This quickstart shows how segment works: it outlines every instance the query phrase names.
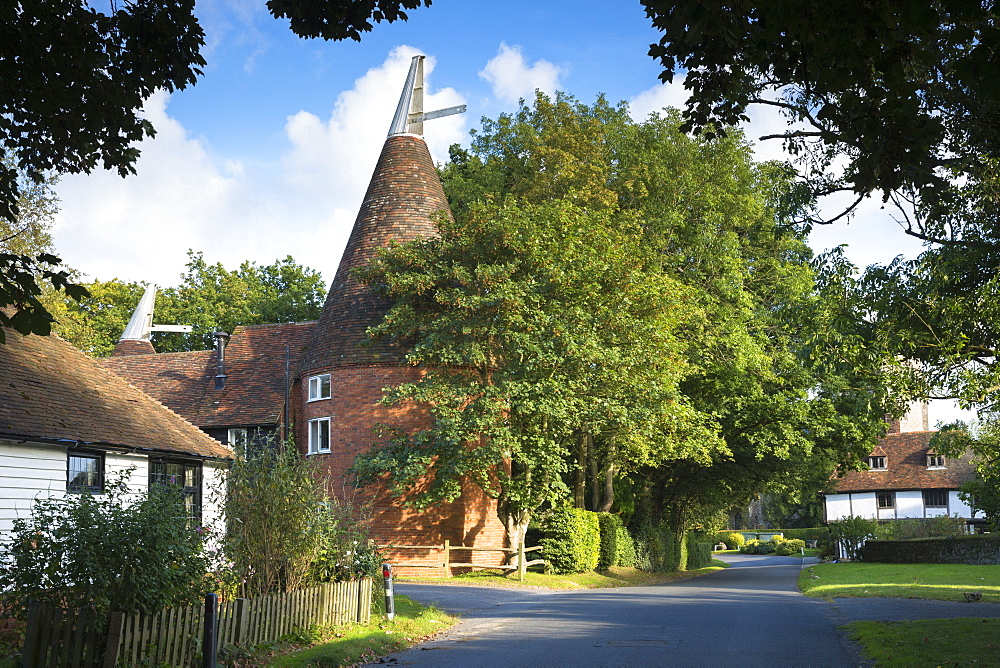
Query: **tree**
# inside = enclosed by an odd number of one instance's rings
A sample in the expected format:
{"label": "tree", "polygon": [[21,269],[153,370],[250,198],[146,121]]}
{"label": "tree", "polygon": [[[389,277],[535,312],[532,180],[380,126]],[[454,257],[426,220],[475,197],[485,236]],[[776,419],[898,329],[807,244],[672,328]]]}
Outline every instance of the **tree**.
{"label": "tree", "polygon": [[[195,0],[131,0],[122,4],[110,3],[111,12],[101,12],[86,0],[25,0],[0,6],[0,81],[4,81],[0,104],[0,219],[16,226],[22,218],[21,193],[32,184],[42,184],[49,174],[89,173],[98,167],[116,170],[122,177],[132,173],[140,152],[134,144],[156,132],[140,112],[144,103],[156,90],[176,91],[195,83],[205,62],[200,52],[205,36],[194,14]],[[38,297],[43,283],[74,297],[84,296],[85,291],[70,281],[70,274],[51,251],[35,255],[0,250],[0,309],[0,325],[22,333],[49,334],[52,317]],[[430,4],[430,0],[347,0],[341,3],[298,0],[269,0],[268,8],[276,18],[289,18],[292,31],[304,37],[356,40],[376,22],[407,19],[404,10]]]}
{"label": "tree", "polygon": [[[452,452],[471,459],[484,449],[466,447],[478,424],[465,412],[473,403],[443,401],[442,395],[418,392],[450,374],[441,367],[479,368],[464,355],[453,355],[452,337],[513,336],[507,312],[486,316],[463,297],[469,291],[490,299],[506,292],[482,279],[495,274],[489,259],[504,263],[507,251],[530,267],[557,267],[567,286],[589,284],[585,267],[620,258],[618,248],[626,249],[627,286],[666,281],[695,319],[677,319],[659,335],[670,334],[669,344],[651,338],[614,341],[641,359],[675,358],[669,383],[650,385],[641,364],[615,365],[618,396],[660,416],[682,415],[678,429],[642,429],[634,414],[622,413],[613,429],[587,428],[615,410],[592,404],[583,428],[569,419],[563,442],[521,448],[532,454],[543,452],[551,498],[573,491],[578,505],[584,504],[589,477],[592,507],[611,506],[615,479],[632,478],[640,506],[636,519],[669,517],[674,534],[791,476],[803,461],[826,451],[828,464],[856,462],[885,430],[883,415],[898,410],[886,389],[893,361],[885,349],[854,328],[857,305],[845,301],[841,283],[851,279],[850,271],[836,255],[812,268],[802,233],[790,223],[794,213],[810,203],[783,166],[772,164],[754,165],[738,132],[712,142],[679,133],[680,117],[674,111],[635,124],[622,104],[614,108],[602,99],[590,107],[561,94],[554,99],[541,95],[512,115],[484,121],[469,150],[454,147],[441,175],[458,223],[444,223],[441,240],[405,247],[383,258],[368,277],[400,305],[376,331],[416,341],[411,361],[429,367],[428,381],[393,395],[430,402],[436,417],[448,405],[447,427],[462,426],[461,438],[426,434],[403,440],[363,460],[357,467],[372,480],[378,472],[412,482],[431,469],[452,466]],[[588,331],[587,325],[565,326],[560,314],[572,307],[600,314],[601,297],[578,308],[571,300],[546,302],[545,315],[570,331]],[[588,388],[594,366],[584,363],[571,374],[551,376],[552,388]],[[510,375],[530,364],[522,355],[509,356],[506,368],[483,357],[479,374],[489,377],[495,367]],[[591,246],[575,237],[580,228],[569,220],[585,220],[603,240]],[[490,216],[519,223],[484,236]],[[562,364],[572,352],[555,346],[546,349]],[[543,397],[562,400],[572,391],[549,389]],[[596,254],[575,259],[562,248],[566,246]],[[561,415],[555,407],[538,403],[540,415]],[[501,400],[493,420],[503,420],[510,410]],[[668,395],[645,394],[649,386],[669,388]],[[526,291],[503,274],[519,300]],[[553,226],[565,236],[552,248]],[[454,397],[479,396],[468,386]],[[450,478],[456,481],[466,471],[456,466]],[[455,384],[469,377],[454,370]],[[605,290],[626,294],[612,282]],[[524,238],[524,249],[508,245]]]}
{"label": "tree", "polygon": [[409,362],[428,370],[420,381],[392,389],[386,401],[393,403],[415,401],[429,407],[433,424],[423,431],[396,434],[391,443],[357,459],[353,470],[361,485],[388,477],[389,489],[419,507],[458,497],[467,479],[498,501],[498,513],[513,544],[521,540],[534,511],[567,495],[564,475],[581,436],[598,433],[614,445],[622,463],[656,456],[703,456],[718,445],[676,391],[685,367],[679,331],[695,325],[698,313],[686,306],[686,293],[676,281],[647,267],[656,259],[639,246],[640,230],[634,217],[589,211],[562,200],[537,205],[479,204],[454,222],[440,221],[440,237],[419,240],[384,251],[361,275],[395,303],[373,334],[411,341]]}
{"label": "tree", "polygon": [[1000,530],[1000,423],[995,418],[976,425],[968,425],[962,422],[957,422],[942,426],[937,434],[931,439],[930,446],[940,453],[948,457],[972,456],[979,478],[962,486],[960,492],[965,502],[975,509],[983,511],[986,518],[994,531]]}
{"label": "tree", "polygon": [[[325,285],[319,272],[298,264],[289,256],[265,266],[246,261],[234,270],[227,269],[220,263],[208,264],[200,252],[189,251],[189,259],[180,286],[159,289],[156,305],[157,321],[193,326],[193,333],[157,335],[155,346],[161,353],[211,348],[213,344],[211,334],[220,329],[231,333],[236,326],[315,320],[320,314],[325,294]],[[104,356],[112,352],[144,290],[141,284],[114,279],[85,284],[91,295],[77,302],[65,300],[51,302],[49,307],[59,321],[56,330],[61,336],[91,355]]]}

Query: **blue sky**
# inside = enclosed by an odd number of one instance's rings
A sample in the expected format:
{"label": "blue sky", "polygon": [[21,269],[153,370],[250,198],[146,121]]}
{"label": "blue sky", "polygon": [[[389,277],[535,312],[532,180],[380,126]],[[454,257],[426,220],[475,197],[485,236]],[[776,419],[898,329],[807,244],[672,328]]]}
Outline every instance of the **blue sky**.
{"label": "blue sky", "polygon": [[[140,281],[174,286],[183,270],[188,248],[203,251],[207,260],[233,267],[247,259],[264,265],[287,255],[332,279],[391,120],[411,55],[426,54],[427,110],[465,103],[469,113],[428,122],[424,132],[434,158],[443,162],[450,143],[465,142],[482,117],[516,110],[518,97],[531,96],[534,89],[566,91],[589,103],[601,92],[611,101],[627,100],[636,119],[667,105],[681,106],[685,94],[679,81],[668,87],[658,82],[659,67],[645,52],[657,38],[638,2],[613,0],[510,0],[488,3],[471,0],[435,0],[432,7],[411,11],[409,21],[378,25],[358,43],[300,39],[266,12],[264,0],[201,0],[196,11],[206,32],[204,75],[194,87],[171,95],[160,93],[150,99],[144,112],[158,130],[157,138],[143,142],[136,175],[123,180],[110,172],[64,177],[58,188],[62,203],[53,236],[61,257],[89,279]],[[810,239],[817,250],[846,242],[850,259],[861,265],[919,251],[919,244],[904,235],[876,202],[869,202],[853,222],[822,228]],[[778,130],[784,123],[778,116],[755,113],[747,132],[752,138]],[[759,160],[783,157],[778,143],[768,141],[756,149]]]}

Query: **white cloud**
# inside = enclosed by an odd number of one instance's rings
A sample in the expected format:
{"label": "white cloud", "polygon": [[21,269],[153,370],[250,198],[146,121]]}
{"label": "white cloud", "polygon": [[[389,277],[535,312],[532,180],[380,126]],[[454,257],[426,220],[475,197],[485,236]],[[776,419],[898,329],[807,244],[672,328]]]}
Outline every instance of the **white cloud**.
{"label": "white cloud", "polygon": [[565,73],[563,68],[545,60],[537,60],[531,66],[526,62],[520,46],[509,46],[505,43],[501,43],[496,56],[488,61],[484,69],[478,75],[490,84],[496,97],[505,102],[516,102],[522,98],[530,100],[533,96],[536,89],[552,96],[561,86],[560,77]]}
{"label": "white cloud", "polygon": [[[67,264],[92,278],[149,281],[164,285],[176,285],[189,248],[204,251],[206,260],[232,267],[245,260],[266,264],[288,255],[320,272],[331,281],[386,135],[414,48],[398,47],[380,67],[373,68],[337,97],[328,120],[303,111],[287,117],[284,128],[289,150],[280,159],[267,163],[249,163],[214,154],[210,145],[190,134],[168,111],[169,95],[159,92],[148,101],[144,112],[157,129],[156,138],[142,142],[136,175],[123,179],[109,172],[64,177],[58,188],[63,204],[54,229],[54,242]],[[448,145],[464,138],[465,117],[451,116],[426,123],[425,130],[433,158],[444,161]],[[452,89],[435,90],[428,85],[424,103],[429,110],[462,103],[462,97]],[[430,57],[425,63],[425,75],[429,85],[434,62]]]}
{"label": "white cloud", "polygon": [[682,110],[689,94],[683,87],[683,78],[677,78],[671,83],[658,85],[639,93],[629,100],[629,108],[631,117],[638,122],[644,121],[652,113],[659,112],[666,107],[671,107]]}

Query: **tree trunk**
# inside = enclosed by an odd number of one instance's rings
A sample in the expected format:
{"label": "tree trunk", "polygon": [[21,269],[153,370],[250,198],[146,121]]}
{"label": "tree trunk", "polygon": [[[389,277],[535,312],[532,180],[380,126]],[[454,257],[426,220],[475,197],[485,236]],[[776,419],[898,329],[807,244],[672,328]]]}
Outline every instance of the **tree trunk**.
{"label": "tree trunk", "polygon": [[577,467],[575,472],[574,489],[574,504],[576,508],[585,508],[586,482],[586,472],[588,451],[587,444],[587,436],[582,436],[578,445],[577,454]]}
{"label": "tree trunk", "polygon": [[600,503],[600,491],[599,464],[593,444],[593,435],[588,433],[587,436],[588,448],[590,455],[589,461],[590,467],[591,492],[589,509],[593,511],[597,510]]}
{"label": "tree trunk", "polygon": [[598,510],[601,512],[610,512],[614,502],[615,497],[614,486],[614,464],[609,464],[605,472],[604,491],[602,501]]}

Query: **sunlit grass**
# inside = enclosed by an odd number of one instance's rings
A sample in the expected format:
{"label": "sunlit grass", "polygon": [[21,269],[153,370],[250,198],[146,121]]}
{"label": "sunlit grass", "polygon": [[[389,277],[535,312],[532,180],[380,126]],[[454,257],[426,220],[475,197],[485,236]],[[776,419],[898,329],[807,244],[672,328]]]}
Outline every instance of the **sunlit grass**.
{"label": "sunlit grass", "polygon": [[845,626],[854,639],[863,645],[865,657],[875,661],[877,666],[895,667],[914,666],[1000,665],[1000,619],[945,619],[897,622],[858,621]]}
{"label": "sunlit grass", "polygon": [[714,559],[712,565],[701,569],[671,573],[651,573],[632,568],[614,567],[604,572],[593,571],[586,573],[559,575],[528,572],[523,583],[519,582],[516,574],[511,574],[501,570],[485,569],[450,578],[431,578],[425,577],[397,578],[397,581],[441,584],[498,586],[511,587],[523,586],[563,589],[600,588],[661,584],[695,577],[720,570],[729,565]]}
{"label": "sunlit grass", "polygon": [[837,563],[811,566],[803,570],[798,579],[799,589],[808,596],[825,598],[850,597],[914,598],[953,601],[965,601],[964,593],[981,593],[983,602],[1000,603],[1000,565],[908,564]]}
{"label": "sunlit grass", "polygon": [[311,647],[275,657],[262,657],[259,663],[251,663],[247,665],[290,666],[346,666],[371,661],[381,656],[402,650],[453,626],[459,619],[433,607],[424,607],[397,593],[395,597],[395,620],[385,620],[384,615],[373,613],[372,622],[368,625],[345,626],[336,629],[334,637]]}

